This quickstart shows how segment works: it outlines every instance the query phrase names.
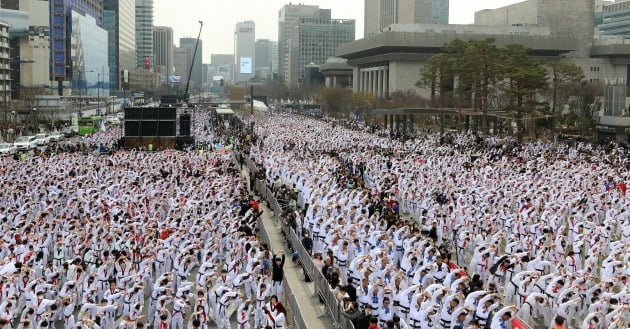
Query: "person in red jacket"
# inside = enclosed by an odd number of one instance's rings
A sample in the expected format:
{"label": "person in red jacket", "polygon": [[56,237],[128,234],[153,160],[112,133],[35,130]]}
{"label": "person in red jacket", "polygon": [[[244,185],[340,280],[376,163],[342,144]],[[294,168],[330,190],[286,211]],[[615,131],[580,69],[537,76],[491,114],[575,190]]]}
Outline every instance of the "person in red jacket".
{"label": "person in red jacket", "polygon": [[373,316],[370,320],[370,325],[369,323],[368,329],[379,329],[378,322],[378,318],[374,317]]}

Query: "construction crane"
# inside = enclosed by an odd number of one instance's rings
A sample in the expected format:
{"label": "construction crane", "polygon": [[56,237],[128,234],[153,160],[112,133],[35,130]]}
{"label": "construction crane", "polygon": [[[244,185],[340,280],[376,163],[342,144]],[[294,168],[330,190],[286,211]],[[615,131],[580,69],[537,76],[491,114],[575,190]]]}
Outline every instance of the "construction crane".
{"label": "construction crane", "polygon": [[193,54],[191,64],[190,62],[190,67],[185,90],[185,94],[183,96],[183,100],[186,102],[190,101],[189,100],[189,89],[191,77],[195,61],[196,54],[198,47],[201,33],[203,25],[203,21],[199,20],[200,27]]}

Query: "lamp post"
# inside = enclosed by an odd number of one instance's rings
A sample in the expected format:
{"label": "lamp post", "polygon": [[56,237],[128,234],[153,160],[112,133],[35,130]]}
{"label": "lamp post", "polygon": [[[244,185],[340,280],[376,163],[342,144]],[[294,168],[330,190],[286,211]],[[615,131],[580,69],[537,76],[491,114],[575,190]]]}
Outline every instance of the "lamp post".
{"label": "lamp post", "polygon": [[100,111],[100,73],[101,72],[97,73],[97,113],[95,114],[99,115],[101,114]]}
{"label": "lamp post", "polygon": [[36,116],[37,112],[37,108],[34,107],[32,110],[32,117],[34,129],[34,133],[37,134],[38,132],[37,121]]}

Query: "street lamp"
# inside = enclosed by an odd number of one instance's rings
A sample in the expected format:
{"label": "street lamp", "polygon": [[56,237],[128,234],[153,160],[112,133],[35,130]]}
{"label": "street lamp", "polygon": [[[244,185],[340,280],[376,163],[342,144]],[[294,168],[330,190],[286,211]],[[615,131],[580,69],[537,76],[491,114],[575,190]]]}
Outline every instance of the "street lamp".
{"label": "street lamp", "polygon": [[36,116],[37,110],[38,109],[34,107],[32,110],[33,115],[33,119],[34,133],[37,134],[39,129],[38,129]]}

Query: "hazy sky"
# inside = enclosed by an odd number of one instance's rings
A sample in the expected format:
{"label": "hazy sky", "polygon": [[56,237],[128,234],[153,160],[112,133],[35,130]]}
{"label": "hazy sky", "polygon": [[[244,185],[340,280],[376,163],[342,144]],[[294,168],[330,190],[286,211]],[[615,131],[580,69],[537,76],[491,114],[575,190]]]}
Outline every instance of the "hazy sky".
{"label": "hazy sky", "polygon": [[[281,7],[290,2],[285,0],[154,0],[154,25],[171,26],[174,30],[175,45],[178,45],[180,37],[189,36],[196,37],[199,29],[199,20],[203,20],[204,24],[201,38],[203,42],[203,63],[210,63],[210,55],[214,53],[233,53],[233,32],[236,21],[253,20],[256,24],[256,38],[277,40],[278,13]],[[309,5],[318,5],[322,8],[332,8],[332,18],[355,19],[357,23],[356,38],[363,38],[364,16],[364,0],[304,0],[292,2],[297,3],[302,2]],[[474,19],[474,12],[482,9],[495,8],[515,3],[523,0],[450,0],[450,22],[454,24],[463,24],[472,23]]]}

